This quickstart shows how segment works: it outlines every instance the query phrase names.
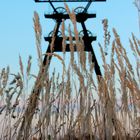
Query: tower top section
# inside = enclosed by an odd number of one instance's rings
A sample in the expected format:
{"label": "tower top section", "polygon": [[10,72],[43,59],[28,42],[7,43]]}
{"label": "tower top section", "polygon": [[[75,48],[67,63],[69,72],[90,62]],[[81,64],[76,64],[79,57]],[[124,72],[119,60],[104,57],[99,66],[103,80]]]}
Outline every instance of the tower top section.
{"label": "tower top section", "polygon": [[88,1],[95,2],[103,2],[107,0],[35,0],[35,2],[90,2]]}

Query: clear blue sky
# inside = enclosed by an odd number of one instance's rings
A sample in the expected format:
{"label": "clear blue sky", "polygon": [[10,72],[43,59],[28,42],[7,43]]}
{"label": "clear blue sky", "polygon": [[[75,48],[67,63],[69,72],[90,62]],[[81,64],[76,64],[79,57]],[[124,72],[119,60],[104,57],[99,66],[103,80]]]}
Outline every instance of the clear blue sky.
{"label": "clear blue sky", "polygon": [[[18,58],[19,54],[22,56],[24,63],[27,62],[28,56],[32,55],[33,59],[33,63],[34,67],[37,62],[37,57],[36,52],[35,41],[32,17],[33,19],[33,13],[35,10],[39,13],[43,30],[43,35],[45,35],[52,30],[53,30],[54,22],[48,22],[44,17],[44,12],[51,11],[51,7],[47,4],[38,4],[31,0],[8,0],[10,1],[5,0],[1,0],[0,5],[0,69],[9,65],[12,72],[17,72],[19,69]],[[98,45],[97,47],[98,42],[103,42],[103,38],[102,19],[108,18],[109,22],[109,27],[110,31],[114,26],[120,35],[124,44],[127,49],[128,44],[128,39],[131,35],[132,31],[139,38],[138,18],[138,14],[136,9],[133,3],[133,0],[107,0],[107,2],[99,3],[92,3],[91,7],[90,7],[89,11],[95,11],[97,15],[96,19],[87,21],[87,25],[88,29],[94,32],[98,36],[98,40],[94,43],[95,51],[97,58],[101,57],[98,54],[99,50]],[[68,3],[71,9],[77,6],[82,6],[87,3],[82,3],[72,4]],[[43,39],[42,46],[44,52],[47,47],[47,43]],[[62,6],[63,3],[59,4],[55,4],[55,6]]]}

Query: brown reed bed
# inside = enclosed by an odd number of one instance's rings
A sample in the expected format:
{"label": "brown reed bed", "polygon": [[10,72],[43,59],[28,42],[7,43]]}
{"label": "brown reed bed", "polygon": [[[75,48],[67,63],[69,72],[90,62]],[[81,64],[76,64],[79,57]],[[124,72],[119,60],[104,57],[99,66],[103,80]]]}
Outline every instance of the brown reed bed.
{"label": "brown reed bed", "polygon": [[[119,36],[115,29],[113,29],[114,38],[111,45],[110,38],[110,33],[108,30],[108,21],[104,19],[103,24],[105,34],[104,38],[105,40],[104,45],[99,44],[102,60],[102,68],[103,77],[95,77],[94,72],[94,64],[92,63],[91,54],[85,53],[83,48],[86,47],[78,33],[74,12],[71,12],[66,4],[67,11],[70,16],[74,30],[76,42],[72,42],[72,33],[71,28],[69,25],[70,57],[70,61],[66,66],[65,57],[65,43],[66,39],[65,30],[65,22],[62,23],[63,49],[63,58],[56,54],[49,54],[51,58],[52,56],[56,57],[57,61],[61,61],[63,69],[62,73],[58,73],[54,70],[50,75],[47,64],[44,68],[42,64],[42,57],[45,57],[42,53],[41,46],[42,29],[39,20],[39,16],[35,11],[34,16],[34,25],[38,57],[39,67],[38,75],[34,75],[31,73],[32,59],[33,58],[29,57],[27,67],[25,71],[21,56],[19,59],[20,72],[17,74],[11,74],[9,67],[6,69],[2,69],[0,73],[0,99],[4,105],[0,108],[0,112],[3,116],[1,120],[0,131],[0,139],[3,140],[76,140],[125,140],[132,139],[136,140],[140,139],[140,48],[139,50],[140,40],[133,34],[129,40],[134,62],[129,57],[124,46],[123,45]],[[109,63],[107,62],[105,48],[110,45],[111,47],[110,59]],[[76,59],[73,51],[73,47],[76,43],[78,60]],[[34,82],[33,87],[29,87],[29,83],[32,78]],[[22,101],[22,108],[19,112],[18,110]],[[52,38],[52,49],[55,38]],[[29,88],[32,89],[30,93]],[[97,81],[100,78],[100,82]]]}

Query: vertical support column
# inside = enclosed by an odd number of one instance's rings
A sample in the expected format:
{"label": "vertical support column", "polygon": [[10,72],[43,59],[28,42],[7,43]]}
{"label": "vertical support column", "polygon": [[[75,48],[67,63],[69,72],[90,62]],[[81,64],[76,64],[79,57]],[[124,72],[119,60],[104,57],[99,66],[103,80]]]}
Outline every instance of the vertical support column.
{"label": "vertical support column", "polygon": [[[47,67],[49,67],[52,56],[51,54],[49,57],[48,53],[52,53],[55,51],[51,50],[51,42],[50,40],[48,48],[46,52],[46,54],[43,61],[43,66],[44,68],[47,64]],[[57,41],[57,37],[59,29],[61,22],[62,21],[57,21],[56,28],[55,30],[54,28],[54,40],[55,38],[54,42],[54,46],[53,46],[54,48]],[[53,37],[52,36],[52,38],[53,38]]]}
{"label": "vertical support column", "polygon": [[81,22],[82,28],[83,28],[84,36],[84,42],[85,46],[88,46],[91,52],[92,56],[92,61],[94,64],[95,72],[97,76],[102,76],[99,65],[98,64],[95,54],[90,41],[87,39],[89,38],[86,27],[84,22]]}

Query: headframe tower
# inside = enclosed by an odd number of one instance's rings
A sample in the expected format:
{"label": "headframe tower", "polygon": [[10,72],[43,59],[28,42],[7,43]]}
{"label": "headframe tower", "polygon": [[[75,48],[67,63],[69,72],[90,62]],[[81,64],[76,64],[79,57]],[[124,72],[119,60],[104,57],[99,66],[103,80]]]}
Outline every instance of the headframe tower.
{"label": "headframe tower", "polygon": [[[97,37],[92,35],[92,33],[86,28],[85,21],[89,19],[90,18],[96,18],[96,14],[90,14],[89,15],[88,10],[92,2],[104,2],[107,0],[35,0],[36,3],[50,3],[51,7],[52,7],[54,12],[51,14],[44,14],[45,18],[52,19],[53,19],[56,21],[56,25],[55,32],[54,31],[50,32],[48,36],[43,38],[46,39],[44,40],[50,42],[46,51],[46,54],[43,61],[43,66],[44,66],[48,65],[49,67],[51,61],[52,55],[51,56],[47,55],[47,54],[55,52],[62,52],[62,43],[63,39],[59,30],[61,24],[63,19],[65,20],[70,19],[69,15],[67,13],[65,8],[61,7],[60,7],[54,8],[56,7],[52,4],[55,2],[87,2],[87,5],[84,7],[78,7],[74,10],[76,17],[76,22],[80,23],[81,25],[83,30],[79,32],[80,36],[82,33],[82,38],[84,42],[85,46],[84,51],[89,52],[91,52],[92,56],[92,61],[94,64],[95,72],[97,76],[102,76],[98,62],[96,57],[92,46],[92,42],[96,40]],[[56,38],[55,39],[54,41],[53,52],[51,49],[51,45],[52,37]],[[66,46],[66,52],[70,52],[69,43],[67,43]],[[74,51],[77,51],[76,46],[74,46]],[[73,40],[75,40],[75,37],[73,37]],[[66,39],[69,40],[69,38]]]}

